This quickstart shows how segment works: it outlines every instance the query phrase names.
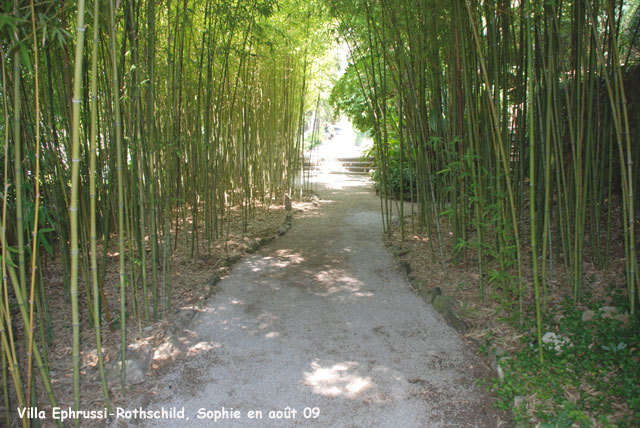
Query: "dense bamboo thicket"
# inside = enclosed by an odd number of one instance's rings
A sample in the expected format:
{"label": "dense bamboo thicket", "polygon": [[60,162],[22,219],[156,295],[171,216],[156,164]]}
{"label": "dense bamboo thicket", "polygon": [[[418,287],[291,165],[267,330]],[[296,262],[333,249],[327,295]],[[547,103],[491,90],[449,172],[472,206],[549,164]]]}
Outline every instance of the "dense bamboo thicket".
{"label": "dense bamboo thicket", "polygon": [[[192,256],[211,249],[211,242],[228,234],[231,210],[241,208],[245,225],[257,207],[267,207],[292,190],[302,151],[304,115],[317,58],[327,42],[321,11],[316,2],[257,0],[140,0],[78,1],[1,0],[0,20],[2,73],[3,149],[2,268],[3,277],[0,307],[4,409],[34,405],[36,374],[52,405],[56,403],[44,352],[57,326],[50,325],[47,303],[48,290],[40,269],[44,256],[63,267],[63,289],[70,300],[69,318],[72,322],[75,409],[80,409],[79,337],[81,308],[88,308],[95,334],[105,399],[109,403],[101,353],[101,326],[105,321],[120,328],[123,360],[128,321],[143,325],[159,319],[171,306],[171,253],[178,240],[185,240]],[[105,282],[105,267],[111,240],[117,240],[119,284]],[[120,287],[119,325],[106,311],[104,287]],[[25,347],[16,343],[15,325],[27,334]],[[122,369],[122,386],[126,382],[126,371]]]}
{"label": "dense bamboo thicket", "polygon": [[[52,406],[57,403],[47,361],[47,348],[57,327],[51,323],[42,268],[45,261],[61,266],[72,334],[74,408],[80,409],[80,330],[93,327],[106,407],[111,406],[101,354],[102,326],[119,329],[124,361],[128,322],[141,326],[158,320],[172,308],[171,258],[177,243],[182,241],[192,257],[211,251],[211,243],[228,235],[233,211],[241,210],[245,229],[251,214],[292,193],[302,161],[306,111],[320,106],[319,86],[313,83],[333,22],[350,53],[350,64],[332,92],[333,102],[374,138],[384,228],[391,231],[393,214],[407,215],[393,197],[415,201],[415,227],[428,234],[433,256],[447,269],[450,259],[477,263],[480,290],[498,297],[516,318],[535,317],[542,361],[540,334],[549,296],[558,276],[566,277],[565,291],[577,304],[583,298],[586,261],[602,271],[622,259],[625,282],[613,286],[624,289],[631,314],[638,313],[640,274],[638,263],[639,106],[628,101],[630,91],[638,97],[640,4],[634,0],[554,1],[463,0],[107,0],[0,0],[0,40],[3,162],[2,217],[2,292],[0,296],[0,337],[4,409],[35,406],[42,390]],[[109,249],[118,255],[119,281],[108,283],[106,269]],[[109,313],[105,287],[118,288],[119,313]],[[446,254],[444,231],[453,235],[453,254]],[[125,392],[126,370],[121,371],[121,387]],[[10,411],[0,424],[10,425]]]}
{"label": "dense bamboo thicket", "polygon": [[[418,223],[432,238],[434,254],[445,264],[440,226],[444,218],[450,223],[455,242],[453,260],[476,259],[481,288],[489,287],[506,302],[517,302],[512,311],[521,317],[536,313],[540,332],[540,311],[544,311],[550,284],[561,270],[567,274],[574,302],[582,298],[585,257],[603,270],[611,263],[611,250],[623,244],[627,295],[631,313],[637,311],[639,282],[637,246],[638,238],[638,146],[637,107],[632,111],[625,97],[629,86],[636,87],[637,66],[638,2],[616,0],[559,2],[457,0],[452,2],[422,1],[365,0],[331,3],[352,56],[349,68],[332,94],[338,106],[355,118],[360,128],[373,130],[383,196],[401,195],[417,202]],[[390,230],[393,204],[385,197],[382,202],[385,227]],[[531,294],[536,307],[523,307]]]}

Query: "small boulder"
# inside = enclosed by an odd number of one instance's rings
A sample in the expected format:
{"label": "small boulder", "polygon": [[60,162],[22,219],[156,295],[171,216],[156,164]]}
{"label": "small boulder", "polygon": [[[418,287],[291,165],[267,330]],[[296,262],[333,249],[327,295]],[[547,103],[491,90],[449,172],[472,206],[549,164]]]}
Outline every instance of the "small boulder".
{"label": "small boulder", "polygon": [[262,246],[263,246],[273,241],[274,237],[275,236],[270,236],[272,237],[265,238],[261,238],[259,241],[259,245]]}
{"label": "small boulder", "polygon": [[433,306],[436,310],[438,312],[442,314],[453,309],[454,299],[450,296],[445,296],[440,294],[436,294],[432,301]]}
{"label": "small boulder", "polygon": [[[150,367],[153,355],[153,348],[147,341],[137,342],[127,346],[125,353],[125,359],[126,381],[127,385],[134,385],[144,382],[146,374]],[[112,384],[119,384],[121,377],[121,372],[122,362],[118,360],[108,366],[107,371],[107,381]]]}
{"label": "small boulder", "polygon": [[626,313],[618,313],[617,308],[610,306],[604,306],[599,309],[599,313],[601,314],[602,319],[616,319],[624,324],[628,323],[629,319],[629,314],[625,312]]}
{"label": "small boulder", "polygon": [[573,346],[571,342],[568,338],[561,335],[556,334],[552,332],[548,332],[543,335],[542,340],[543,344],[547,345],[553,349],[559,355],[565,348],[569,348]]}
{"label": "small boulder", "polygon": [[406,275],[410,275],[412,271],[412,269],[410,263],[406,261],[403,260],[399,263],[402,270]]}
{"label": "small boulder", "polygon": [[414,278],[415,279],[410,279],[410,283],[412,287],[416,290],[421,291],[422,289],[422,285],[420,281],[419,280]]}
{"label": "small boulder", "polygon": [[181,351],[181,344],[177,338],[172,335],[167,338],[160,346],[158,346],[153,355],[153,359],[154,361],[162,363],[172,359],[179,355]]}
{"label": "small boulder", "polygon": [[526,404],[526,398],[523,396],[514,396],[514,408],[519,408]]}
{"label": "small boulder", "polygon": [[591,310],[585,310],[582,315],[582,321],[585,322],[593,321],[595,317],[595,312]]}
{"label": "small boulder", "polygon": [[458,317],[454,310],[454,299],[450,296],[436,295],[432,302],[433,307],[439,312],[448,324],[453,328],[460,333],[465,333],[468,327],[464,321]]}
{"label": "small boulder", "polygon": [[278,235],[281,236],[285,234],[289,228],[290,227],[286,224],[285,224],[281,226],[278,231]]}
{"label": "small boulder", "polygon": [[225,264],[225,266],[229,267],[236,263],[237,262],[242,258],[242,255],[238,253],[232,255],[227,257],[224,264]]}
{"label": "small boulder", "polygon": [[246,250],[245,251],[250,254],[255,252],[259,249],[260,245],[258,241],[253,241],[248,245]]}
{"label": "small boulder", "polygon": [[191,323],[193,319],[198,312],[193,309],[182,309],[177,315],[171,323],[169,330],[171,333],[176,334],[188,327]]}
{"label": "small boulder", "polygon": [[436,297],[442,295],[441,289],[438,287],[434,287],[427,292],[427,296],[429,300],[430,304],[431,302],[432,304]]}
{"label": "small boulder", "polygon": [[500,360],[501,360],[507,356],[507,352],[502,348],[498,346],[495,346],[490,352],[489,359],[489,363],[492,370],[496,372],[498,371],[499,364],[498,364]]}
{"label": "small boulder", "polygon": [[207,285],[211,286],[215,286],[219,281],[220,283],[221,277],[217,274],[216,274],[212,276],[207,283]]}
{"label": "small boulder", "polygon": [[505,377],[505,375],[504,370],[502,366],[498,364],[496,372],[497,372],[500,382],[503,382]]}
{"label": "small boulder", "polygon": [[405,255],[409,253],[411,251],[407,248],[397,247],[396,246],[392,252],[392,254],[396,257],[400,257]]}

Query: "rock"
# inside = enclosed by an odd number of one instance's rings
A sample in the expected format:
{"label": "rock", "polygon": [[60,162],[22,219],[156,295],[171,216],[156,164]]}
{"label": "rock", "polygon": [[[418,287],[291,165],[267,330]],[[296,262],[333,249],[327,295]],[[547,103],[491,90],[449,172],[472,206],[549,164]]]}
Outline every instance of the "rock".
{"label": "rock", "polygon": [[503,359],[508,354],[505,350],[498,346],[495,347],[490,350],[489,363],[492,370],[496,372],[498,371],[499,361]]}
{"label": "rock", "polygon": [[225,265],[228,267],[232,266],[234,264],[242,258],[242,255],[240,254],[234,254],[232,255],[227,257],[227,258],[225,261]]}
{"label": "rock", "polygon": [[[146,373],[150,367],[153,355],[153,347],[147,342],[137,342],[130,345],[126,349],[125,355],[126,383],[130,386],[144,382]],[[119,360],[109,365],[107,372],[107,381],[112,384],[119,384],[121,377],[121,361]]]}
{"label": "rock", "polygon": [[468,328],[466,324],[463,320],[458,317],[454,310],[454,299],[449,296],[440,295],[436,295],[432,302],[433,307],[440,313],[448,324],[453,328],[460,333],[464,333]]}
{"label": "rock", "polygon": [[409,262],[403,260],[399,263],[403,272],[407,275],[411,274],[412,270],[412,269]]}
{"label": "rock", "polygon": [[514,408],[519,408],[522,406],[526,404],[525,397],[523,396],[514,396],[514,400],[513,403]]}
{"label": "rock", "polygon": [[205,295],[201,293],[194,291],[192,296],[186,300],[187,303],[192,304],[201,301],[205,299]]}
{"label": "rock", "polygon": [[432,303],[437,312],[442,314],[445,312],[453,309],[454,301],[453,297],[437,294],[433,299]]}
{"label": "rock", "polygon": [[251,254],[252,253],[256,252],[260,247],[260,243],[257,241],[253,241],[253,242],[249,244],[247,250],[246,248],[246,252]]}
{"label": "rock", "polygon": [[169,327],[169,331],[174,334],[176,334],[188,327],[191,323],[193,319],[198,312],[193,309],[182,309],[177,315],[174,319]]}
{"label": "rock", "polygon": [[458,333],[463,334],[467,331],[468,327],[466,323],[462,319],[458,317],[455,311],[451,310],[444,314],[443,315],[448,324],[455,329]]}
{"label": "rock", "polygon": [[159,346],[158,346],[153,355],[153,360],[163,362],[170,360],[176,357],[181,351],[181,344],[177,338],[173,335],[171,335]]}
{"label": "rock", "polygon": [[281,236],[285,234],[289,228],[290,227],[286,224],[285,224],[281,226],[278,231],[278,235]]}
{"label": "rock", "polygon": [[603,319],[609,318],[613,318],[613,316],[617,313],[616,308],[617,307],[608,306],[604,306],[599,309],[599,311]]}
{"label": "rock", "polygon": [[614,317],[623,324],[625,325],[628,324],[628,323],[630,319],[630,315],[628,313],[624,313],[622,314],[618,314]]}
{"label": "rock", "polygon": [[628,313],[618,313],[617,308],[610,306],[604,306],[599,309],[599,313],[601,314],[602,319],[615,319],[623,323],[623,324],[627,324],[630,318]]}
{"label": "rock", "polygon": [[215,275],[211,277],[207,283],[207,285],[212,286],[216,286],[217,283],[220,282],[221,278],[218,274],[215,274]]}
{"label": "rock", "polygon": [[547,332],[543,335],[542,340],[543,344],[549,345],[557,354],[561,353],[565,348],[569,348],[573,346],[571,342],[568,338],[561,335],[558,335],[552,332]]}
{"label": "rock", "polygon": [[259,245],[262,246],[263,246],[271,242],[276,237],[272,236],[271,237],[265,238],[261,238],[259,241]]}
{"label": "rock", "polygon": [[396,257],[400,257],[405,255],[409,253],[411,251],[407,248],[403,248],[398,246],[394,246],[392,252],[393,256]]}
{"label": "rock", "polygon": [[410,279],[410,283],[412,287],[416,290],[420,290],[422,289],[422,285],[420,281],[414,278],[415,279]]}
{"label": "rock", "polygon": [[429,302],[432,304],[436,297],[442,295],[441,289],[438,287],[434,287],[427,292],[428,294]]}
{"label": "rock", "polygon": [[585,322],[593,321],[595,317],[595,312],[591,310],[585,310],[582,315],[582,321]]}
{"label": "rock", "polygon": [[[630,318],[628,312],[622,313],[618,313],[617,308],[610,306],[602,306],[598,311],[598,315],[603,319],[615,319],[619,321],[624,324],[628,323]],[[594,321],[596,313],[592,310],[585,310],[582,315],[582,321],[585,322]]]}
{"label": "rock", "polygon": [[292,220],[292,215],[291,213],[287,213],[285,216],[285,224],[289,225],[290,227]]}
{"label": "rock", "polygon": [[496,371],[498,375],[500,382],[503,382],[505,377],[504,370],[501,365],[498,364],[497,366],[497,370]]}
{"label": "rock", "polygon": [[284,202],[285,210],[286,211],[291,211],[292,207],[292,202],[291,197],[287,194],[285,194]]}

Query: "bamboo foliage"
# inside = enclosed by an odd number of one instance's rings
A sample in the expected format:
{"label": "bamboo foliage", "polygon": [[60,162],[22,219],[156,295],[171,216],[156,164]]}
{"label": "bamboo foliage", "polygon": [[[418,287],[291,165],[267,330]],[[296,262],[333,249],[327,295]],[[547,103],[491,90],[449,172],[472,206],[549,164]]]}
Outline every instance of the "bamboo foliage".
{"label": "bamboo foliage", "polygon": [[[453,233],[453,261],[473,257],[477,262],[482,293],[487,282],[493,286],[490,294],[497,298],[523,321],[530,314],[536,314],[538,332],[552,282],[564,266],[575,303],[582,298],[585,258],[599,266],[607,266],[612,248],[611,214],[620,210],[626,269],[626,287],[630,311],[636,312],[638,286],[637,259],[637,203],[633,190],[639,176],[632,160],[639,158],[638,146],[630,144],[633,138],[625,94],[624,68],[619,54],[623,14],[621,3],[612,1],[547,3],[461,0],[445,4],[432,0],[362,0],[355,2],[331,1],[341,35],[350,48],[350,66],[333,93],[339,107],[353,114],[355,124],[372,131],[380,177],[384,225],[391,213],[386,199],[398,191],[386,188],[393,174],[400,174],[399,193],[416,203],[419,226],[431,237],[430,242],[442,242],[440,222],[446,219]],[[354,99],[366,100],[367,116],[361,119],[351,108]],[[393,171],[393,164],[416,179],[407,196],[405,173]],[[348,82],[356,76],[361,85],[354,86]],[[632,16],[635,8],[630,4],[625,10]]]}
{"label": "bamboo foliage", "polygon": [[[125,359],[127,324],[138,328],[163,317],[172,307],[172,258],[179,242],[196,258],[210,252],[214,241],[228,237],[234,210],[241,210],[245,230],[252,213],[292,193],[301,163],[305,111],[318,105],[313,83],[317,60],[327,45],[325,2],[294,0],[128,0],[90,3],[90,24],[84,25],[84,1],[4,0],[1,27],[3,139],[2,285],[0,331],[5,406],[33,403],[41,384],[52,406],[56,401],[47,368],[47,348],[55,337],[46,299],[53,293],[63,293],[71,299],[70,318],[73,330],[74,406],[79,409],[79,332],[90,324],[94,330],[106,404],[110,402],[101,359],[101,328],[120,329],[120,359]],[[536,312],[538,331],[557,276],[567,275],[574,301],[582,299],[585,260],[605,269],[614,263],[616,230],[620,231],[630,312],[637,312],[640,278],[636,245],[640,149],[634,142],[634,123],[626,99],[627,74],[637,63],[632,50],[638,26],[629,43],[622,21],[634,10],[632,3],[601,0],[590,2],[510,2],[506,0],[355,0],[330,0],[329,5],[338,32],[349,48],[350,65],[334,92],[343,107],[351,103],[355,123],[371,131],[381,179],[382,228],[390,233],[394,214],[405,210],[389,198],[397,191],[412,202],[416,229],[429,235],[433,258],[447,269],[451,263],[476,262],[482,293],[499,299],[519,321]],[[62,290],[45,286],[40,271],[46,261],[62,266]],[[119,277],[115,282],[106,274],[109,250],[118,253]],[[454,244],[452,254],[445,254],[447,224]],[[24,345],[13,336],[19,323],[26,336]],[[394,189],[396,165],[400,165],[399,190]],[[84,50],[84,34],[89,29],[93,35]],[[111,303],[105,290],[119,290]]]}
{"label": "bamboo foliage", "polygon": [[[80,386],[80,331],[91,326],[95,331],[98,364],[106,406],[111,407],[102,354],[102,336],[105,324],[120,331],[121,391],[126,392],[127,325],[141,327],[163,317],[171,308],[172,288],[183,286],[171,282],[173,251],[182,240],[195,258],[211,250],[214,240],[226,238],[235,209],[242,210],[244,228],[257,208],[277,203],[293,188],[302,152],[303,120],[313,58],[322,54],[328,39],[315,35],[325,22],[318,2],[255,0],[169,0],[159,8],[156,0],[90,1],[85,25],[85,1],[54,2],[9,0],[2,23],[3,108],[4,180],[2,252],[3,274],[0,320],[4,396],[6,407],[34,405],[38,392],[31,386],[42,385],[52,406],[57,404],[49,377],[46,352],[55,331],[47,305],[47,296],[63,292],[72,299],[69,319],[73,329],[74,409],[83,409]],[[46,287],[39,272],[42,263],[61,264],[63,285],[60,290]],[[118,252],[120,278],[114,283],[107,274],[108,251]],[[26,352],[13,336],[16,321],[26,333]],[[40,376],[31,375],[31,355]],[[92,33],[84,49],[85,31]]]}

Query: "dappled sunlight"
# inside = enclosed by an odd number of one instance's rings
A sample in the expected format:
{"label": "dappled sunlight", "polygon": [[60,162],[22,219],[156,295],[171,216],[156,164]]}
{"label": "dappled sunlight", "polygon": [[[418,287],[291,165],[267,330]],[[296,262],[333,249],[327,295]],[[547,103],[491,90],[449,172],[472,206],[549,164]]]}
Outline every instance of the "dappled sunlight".
{"label": "dappled sunlight", "polygon": [[305,156],[315,168],[310,179],[314,184],[318,184],[328,190],[341,190],[346,188],[359,187],[369,185],[371,181],[367,174],[354,175],[345,170],[344,159],[357,159],[362,157],[372,144],[371,139],[366,139],[360,144],[355,142],[359,140],[348,118],[342,118],[340,122],[335,126],[333,135],[311,151],[305,152]]}
{"label": "dappled sunlight", "polygon": [[280,320],[280,318],[272,313],[267,311],[264,311],[257,316],[258,325],[257,326],[258,330],[262,331],[272,328],[273,324]]}
{"label": "dappled sunlight", "polygon": [[[363,187],[371,184],[371,180],[365,175],[359,175],[339,174],[327,172],[323,172],[316,177],[318,183],[323,185],[324,188],[328,190],[343,190],[348,188]],[[369,194],[369,191],[365,191],[361,194]]]}
{"label": "dappled sunlight", "polygon": [[340,300],[344,300],[347,297],[371,297],[375,294],[369,291],[363,291],[362,289],[365,284],[360,280],[344,273],[344,271],[336,269],[329,269],[327,270],[322,270],[314,274],[314,279],[322,285],[321,290],[315,290],[314,294],[318,296],[326,297],[340,293],[346,293],[348,296],[340,296]]}
{"label": "dappled sunlight", "polygon": [[279,268],[286,268],[292,265],[302,264],[306,259],[298,253],[285,249],[281,249],[276,251],[275,252],[275,256],[267,256],[254,260],[248,260],[247,262],[252,272],[258,272],[266,269]]}
{"label": "dappled sunlight", "polygon": [[221,346],[220,344],[216,344],[211,342],[203,341],[195,344],[187,348],[186,355],[190,357],[194,357],[204,352],[207,352],[216,348],[220,348]]}
{"label": "dappled sunlight", "polygon": [[343,362],[331,365],[323,365],[314,360],[311,364],[312,371],[304,373],[304,384],[311,387],[314,393],[326,396],[335,397],[357,398],[357,397],[373,387],[374,383],[371,377],[361,375],[358,371],[359,367],[359,363],[351,361]]}
{"label": "dappled sunlight", "polygon": [[222,348],[222,344],[215,342],[202,340],[196,332],[188,330],[183,330],[181,334],[167,337],[164,341],[156,347],[153,353],[153,365],[157,368],[162,366],[168,362],[182,356],[194,358],[207,353],[213,350]]}
{"label": "dappled sunlight", "polygon": [[179,311],[183,311],[187,310],[202,313],[208,311],[203,307],[196,304],[189,304],[187,305],[182,305],[178,307]]}
{"label": "dappled sunlight", "polygon": [[352,292],[359,291],[363,283],[359,280],[343,273],[338,270],[323,271],[318,272],[315,276],[316,280],[324,284],[331,285],[327,290],[327,294],[331,294],[340,291],[348,291]]}

